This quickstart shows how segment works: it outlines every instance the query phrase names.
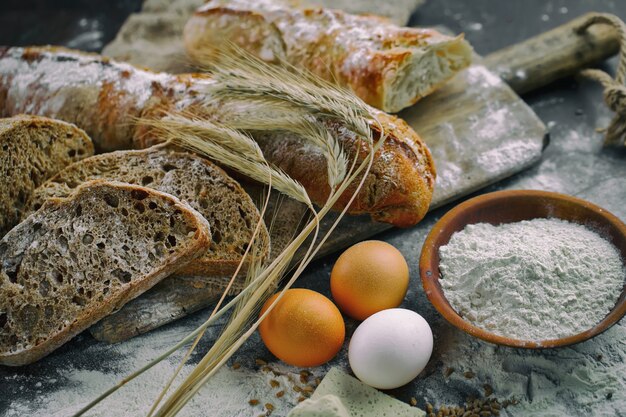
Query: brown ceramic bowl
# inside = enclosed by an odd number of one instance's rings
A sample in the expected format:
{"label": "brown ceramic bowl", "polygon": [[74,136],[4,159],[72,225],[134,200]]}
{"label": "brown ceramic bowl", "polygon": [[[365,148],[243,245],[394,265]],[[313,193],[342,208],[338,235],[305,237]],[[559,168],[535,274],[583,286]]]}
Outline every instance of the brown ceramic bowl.
{"label": "brown ceramic bowl", "polygon": [[434,306],[450,323],[469,334],[489,342],[501,345],[526,348],[549,348],[569,345],[589,339],[603,332],[621,319],[626,314],[626,284],[613,310],[600,323],[584,332],[564,338],[540,341],[528,341],[509,338],[497,335],[473,325],[463,319],[451,306],[446,299],[439,283],[439,247],[447,244],[453,233],[462,230],[467,224],[488,223],[495,225],[539,218],[557,218],[584,225],[600,234],[607,239],[620,251],[622,258],[626,263],[626,225],[615,216],[595,205],[583,200],[566,195],[550,192],[523,190],[494,192],[476,197],[460,204],[448,212],[438,221],[429,234],[422,249],[420,261],[420,274],[426,295]]}

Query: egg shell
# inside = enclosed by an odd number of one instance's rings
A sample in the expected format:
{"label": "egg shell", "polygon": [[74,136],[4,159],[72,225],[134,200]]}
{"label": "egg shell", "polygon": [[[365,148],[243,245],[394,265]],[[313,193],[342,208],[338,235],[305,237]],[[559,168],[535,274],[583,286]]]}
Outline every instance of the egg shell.
{"label": "egg shell", "polygon": [[363,320],[380,311],[397,307],[401,304],[406,294],[409,283],[409,268],[403,255],[397,248],[383,241],[371,240],[358,243],[344,251],[335,264],[331,272],[331,292],[334,300],[342,311],[349,316],[357,320]]}
{"label": "egg shell", "polygon": [[381,311],[369,317],[355,331],[349,344],[349,362],[353,372],[361,381],[373,387],[381,389],[391,389],[399,387],[408,383],[419,375],[426,366],[432,353],[433,345],[433,336],[430,327],[424,318],[415,312],[405,309],[396,308]]}
{"label": "egg shell", "polygon": [[[340,312],[334,304],[328,298],[317,292],[311,290],[298,288],[287,290],[281,300],[277,302],[274,308],[262,322],[259,327],[260,335],[265,345],[277,358],[290,365],[302,367],[312,367],[320,365],[332,359],[339,351],[343,345],[345,334],[345,325]],[[262,316],[279,295],[277,293],[268,299],[260,312]]]}

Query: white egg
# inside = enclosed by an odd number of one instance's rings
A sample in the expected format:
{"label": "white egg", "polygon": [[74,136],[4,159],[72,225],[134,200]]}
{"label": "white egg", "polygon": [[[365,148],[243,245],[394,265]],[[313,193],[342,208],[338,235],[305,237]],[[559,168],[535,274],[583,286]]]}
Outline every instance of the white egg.
{"label": "white egg", "polygon": [[428,363],[433,350],[433,336],[429,325],[423,317],[416,313],[406,309],[395,308],[381,311],[367,318],[355,331],[350,342],[348,355],[351,368],[354,373],[362,382],[379,389],[392,389],[406,384],[418,376]]}

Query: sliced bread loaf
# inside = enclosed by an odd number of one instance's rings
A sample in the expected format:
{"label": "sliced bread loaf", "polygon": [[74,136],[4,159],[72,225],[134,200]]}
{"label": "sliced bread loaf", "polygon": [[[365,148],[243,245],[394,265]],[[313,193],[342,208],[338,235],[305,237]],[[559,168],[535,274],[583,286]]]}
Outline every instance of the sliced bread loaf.
{"label": "sliced bread loaf", "polygon": [[41,208],[9,232],[0,242],[0,365],[24,365],[40,359],[92,324],[114,311],[205,251],[210,241],[209,226],[205,219],[189,206],[170,195],[147,188],[115,182],[93,181],[81,186],[66,199],[49,199]]}
{"label": "sliced bread loaf", "polygon": [[13,117],[0,119],[0,238],[19,222],[24,206],[34,189],[50,177],[71,163],[92,155],[94,150],[91,140],[84,131],[72,124],[44,117],[22,115]]}
{"label": "sliced bread loaf", "polygon": [[[208,221],[211,226],[212,241],[208,249],[201,258],[177,272],[177,275],[206,276],[230,276],[239,264],[256,225],[260,218],[260,214],[249,196],[236,181],[229,177],[222,169],[205,159],[190,153],[180,152],[159,147],[138,151],[121,151],[98,155],[73,164],[60,172],[36,190],[28,206],[28,211],[37,210],[49,197],[62,197],[70,194],[74,188],[86,181],[97,179],[107,179],[145,186],[174,195],[200,212]],[[263,223],[257,243],[257,256],[268,257],[270,241],[268,232]]]}

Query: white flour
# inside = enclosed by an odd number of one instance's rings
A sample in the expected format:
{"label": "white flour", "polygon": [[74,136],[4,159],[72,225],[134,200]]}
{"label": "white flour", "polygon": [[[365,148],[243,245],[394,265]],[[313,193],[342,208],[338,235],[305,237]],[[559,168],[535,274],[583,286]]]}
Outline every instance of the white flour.
{"label": "white flour", "polygon": [[601,321],[615,305],[624,285],[625,273],[621,258],[614,246],[594,232],[583,226],[556,219],[534,219],[534,220],[496,226],[484,223],[472,225],[453,235],[448,245],[440,248],[442,278],[441,283],[447,299],[459,314],[477,326],[497,334],[524,340],[548,340],[577,334],[592,327]]}

